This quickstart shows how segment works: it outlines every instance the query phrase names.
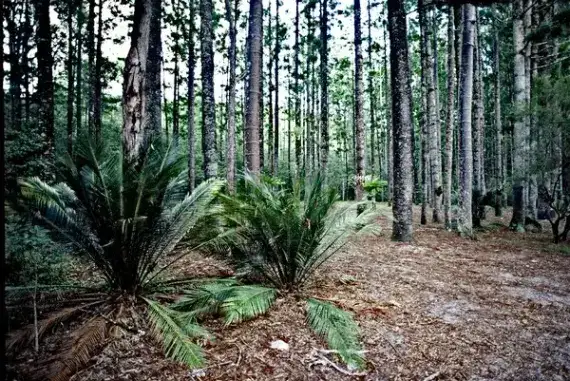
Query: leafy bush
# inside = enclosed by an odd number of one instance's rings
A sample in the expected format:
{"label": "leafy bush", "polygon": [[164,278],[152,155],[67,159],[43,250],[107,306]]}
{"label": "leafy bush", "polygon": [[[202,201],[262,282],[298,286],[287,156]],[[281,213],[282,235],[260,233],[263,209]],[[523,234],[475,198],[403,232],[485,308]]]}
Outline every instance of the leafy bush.
{"label": "leafy bush", "polygon": [[6,240],[5,244],[6,256],[6,284],[12,286],[25,286],[33,284],[51,284],[63,282],[69,265],[69,257],[65,246],[53,242],[45,229],[31,224],[25,219],[16,220],[12,218],[5,225]]}
{"label": "leafy bush", "polygon": [[267,282],[281,289],[296,289],[304,285],[318,268],[333,256],[347,241],[352,234],[361,231],[370,230],[373,213],[367,212],[355,217],[353,213],[348,213],[350,206],[336,207],[335,202],[339,199],[335,189],[324,187],[321,175],[307,185],[302,200],[300,186],[296,185],[292,191],[247,175],[245,175],[245,190],[236,196],[221,195],[221,200],[225,222],[227,229],[223,235],[224,241],[230,248],[233,261],[241,268],[260,276]]}

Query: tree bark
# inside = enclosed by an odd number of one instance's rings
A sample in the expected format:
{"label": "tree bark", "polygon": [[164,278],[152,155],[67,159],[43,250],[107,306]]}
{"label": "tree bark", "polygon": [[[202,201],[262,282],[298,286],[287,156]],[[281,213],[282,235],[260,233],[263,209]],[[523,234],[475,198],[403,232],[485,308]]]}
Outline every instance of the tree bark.
{"label": "tree bark", "polygon": [[328,6],[328,0],[321,0],[320,41],[321,39],[320,52],[320,73],[321,95],[320,107],[321,141],[321,160],[320,165],[322,173],[326,173],[326,169],[328,164],[329,150],[329,121],[328,86],[329,86],[328,79]]}
{"label": "tree bark", "polygon": [[187,140],[188,150],[188,185],[189,193],[192,193],[195,187],[195,177],[196,173],[195,166],[195,127],[194,123],[195,113],[195,92],[194,90],[195,74],[195,8],[196,10],[195,0],[189,0],[190,13],[189,24],[188,49],[188,83],[187,87],[188,95],[187,105],[188,121],[188,136]]}
{"label": "tree bark", "polygon": [[387,33],[385,29],[383,32],[383,40],[384,44],[383,49],[384,87],[384,107],[386,111],[386,133],[387,147],[386,147],[388,187],[388,205],[391,205],[394,193],[393,160],[393,149],[394,145],[392,135],[392,117],[391,108],[392,110],[390,85],[388,79],[389,75],[388,68],[387,49],[388,45],[387,40]]}
{"label": "tree bark", "polygon": [[524,25],[524,0],[515,0],[513,4],[513,36],[515,53],[514,58],[514,116],[515,120],[513,134],[513,198],[521,201],[513,206],[513,213],[510,225],[511,229],[521,232],[525,231],[524,223],[527,207],[525,194],[528,188],[527,179],[527,164],[526,160],[528,153],[528,133],[525,123],[524,114],[526,107],[525,80]]}
{"label": "tree bark", "polygon": [[363,185],[365,173],[365,134],[363,108],[363,87],[362,79],[363,75],[362,60],[362,51],[361,47],[362,43],[361,32],[361,13],[360,0],[354,0],[354,35],[355,57],[355,72],[354,85],[355,107],[354,105],[355,119],[356,161],[356,175],[355,188],[356,200],[359,201],[363,199]]}
{"label": "tree bark", "polygon": [[[502,153],[503,149],[503,143],[501,107],[501,84],[500,61],[500,51],[499,28],[496,21],[494,21],[493,29],[494,37],[493,62],[494,80],[494,107],[495,139],[495,147],[496,145],[495,156],[496,190],[503,190],[504,185],[503,162],[503,157]],[[499,217],[502,216],[502,209],[500,204],[502,203],[502,196],[498,200],[498,207],[495,208],[495,215]],[[494,14],[496,14],[498,10],[494,9]]]}
{"label": "tree bark", "polygon": [[460,154],[460,194],[458,227],[459,231],[462,235],[473,236],[472,215],[472,178],[473,172],[472,137],[472,107],[473,85],[473,62],[475,18],[475,7],[471,4],[466,4],[462,6],[462,22],[463,26],[462,41],[462,49],[460,71],[459,94],[459,111],[460,129],[459,134]]}
{"label": "tree bark", "polygon": [[94,110],[94,99],[95,77],[95,47],[96,49],[95,40],[95,23],[96,13],[95,15],[96,0],[89,0],[89,5],[87,23],[87,44],[88,62],[87,73],[88,77],[87,79],[88,85],[87,108],[87,119],[89,135],[92,137],[94,133],[94,120],[93,116]]}
{"label": "tree bark", "polygon": [[445,145],[444,178],[444,191],[443,195],[444,211],[444,220],[446,229],[450,229],[452,225],[451,212],[451,199],[453,163],[453,142],[455,118],[455,93],[456,81],[455,62],[454,19],[453,8],[450,6],[448,10],[447,51],[447,64],[446,68],[447,76],[447,99],[446,122]]}
{"label": "tree bark", "polygon": [[245,133],[246,141],[246,169],[257,176],[260,172],[260,131],[262,127],[260,123],[260,100],[262,61],[261,63],[262,47],[262,18],[263,6],[261,0],[250,0],[249,30],[248,33],[248,80],[247,89],[248,89]]}
{"label": "tree bark", "polygon": [[235,16],[240,0],[236,0],[233,8],[230,0],[225,0],[226,14],[226,18],[229,24],[229,36],[230,40],[229,53],[229,87],[227,115],[228,123],[228,129],[227,166],[227,174],[228,190],[232,193],[235,189],[235,168],[236,146],[236,138],[235,134],[236,124],[236,61],[237,57],[236,50],[236,39],[237,33]]}
{"label": "tree bark", "polygon": [[376,120],[375,116],[376,110],[373,76],[372,41],[372,35],[371,0],[367,0],[368,31],[368,72],[368,90],[370,109],[370,153],[371,153],[369,162],[370,164],[370,172],[373,177],[376,173],[375,144],[375,140]]}
{"label": "tree bark", "polygon": [[300,68],[299,55],[300,51],[299,36],[300,31],[299,26],[300,17],[299,12],[299,6],[300,0],[296,0],[295,21],[295,34],[294,57],[294,80],[295,108],[295,146],[296,168],[296,175],[297,179],[301,179],[301,168],[302,156],[301,137],[302,133],[301,126],[301,102],[299,84],[299,66]]}
{"label": "tree bark", "polygon": [[36,30],[37,50],[37,71],[38,75],[37,94],[39,100],[38,121],[40,133],[45,135],[44,155],[49,162],[53,161],[54,149],[54,94],[52,46],[50,16],[50,0],[35,0],[35,11],[37,31]]}
{"label": "tree bark", "polygon": [[201,27],[200,31],[201,47],[201,69],[202,91],[202,148],[204,161],[203,168],[205,179],[213,178],[217,176],[217,158],[216,135],[215,110],[214,83],[214,59],[213,40],[214,36],[213,27],[213,5],[212,0],[201,0],[200,5],[200,9]]}
{"label": "tree bark", "polygon": [[476,7],[475,12],[475,28],[473,50],[474,48],[473,69],[473,120],[474,120],[472,132],[473,164],[473,192],[472,196],[477,207],[472,211],[476,214],[473,223],[474,227],[480,227],[479,203],[484,195],[481,182],[482,178],[482,165],[481,161],[482,149],[481,135],[483,113],[481,109],[482,105],[482,93],[481,72],[479,56],[480,55],[479,44],[479,33],[478,10]]}
{"label": "tree bark", "polygon": [[410,75],[408,57],[407,30],[404,2],[400,0],[388,0],[388,19],[390,38],[390,49],[392,105],[392,115],[394,159],[394,191],[393,214],[394,218],[392,239],[397,241],[410,242],[413,236],[412,215],[413,174],[412,163],[412,131],[411,108],[411,90],[408,79]]}
{"label": "tree bark", "polygon": [[66,64],[67,76],[67,149],[69,154],[71,155],[73,150],[73,110],[74,88],[73,58],[74,54],[73,39],[73,0],[68,0],[67,5],[67,32],[68,36],[67,47],[67,60]]}
{"label": "tree bark", "polygon": [[83,68],[83,56],[82,51],[83,35],[82,31],[84,19],[84,15],[83,11],[82,4],[79,4],[77,8],[77,30],[76,34],[77,46],[76,69],[76,74],[77,78],[76,85],[76,133],[78,136],[81,132],[82,128],[83,104],[82,96],[83,90],[82,86]]}
{"label": "tree bark", "polygon": [[275,82],[274,127],[273,156],[272,161],[273,175],[276,176],[279,172],[279,146],[280,134],[279,123],[280,119],[279,96],[279,91],[280,87],[279,80],[279,58],[281,47],[281,40],[280,42],[281,34],[280,17],[279,13],[280,3],[281,0],[275,0],[276,4],[275,47],[275,57],[274,70]]}
{"label": "tree bark", "polygon": [[136,0],[135,7],[133,29],[131,40],[131,46],[125,62],[123,90],[123,152],[126,160],[139,160],[145,153],[150,142],[160,130],[160,109],[161,95],[160,68],[161,64],[160,16],[161,5],[159,0]]}
{"label": "tree bark", "polygon": [[103,38],[102,31],[102,26],[103,22],[102,17],[104,0],[99,0],[98,28],[97,33],[96,56],[93,83],[93,124],[95,140],[97,141],[101,141],[102,127],[102,75],[101,71],[102,67],[102,42]]}

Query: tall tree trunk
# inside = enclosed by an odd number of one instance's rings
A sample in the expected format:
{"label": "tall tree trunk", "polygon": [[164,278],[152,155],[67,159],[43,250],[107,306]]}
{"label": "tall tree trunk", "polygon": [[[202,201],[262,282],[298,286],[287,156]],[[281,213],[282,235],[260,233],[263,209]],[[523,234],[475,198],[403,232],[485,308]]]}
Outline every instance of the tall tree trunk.
{"label": "tall tree trunk", "polygon": [[144,155],[150,142],[160,129],[160,109],[161,95],[160,68],[161,64],[160,15],[161,5],[159,0],[135,0],[135,7],[133,29],[131,40],[131,46],[125,62],[123,90],[123,151],[126,160],[138,160]]}
{"label": "tall tree trunk", "polygon": [[237,57],[236,50],[236,38],[237,34],[235,17],[236,17],[239,0],[236,0],[233,8],[230,0],[225,0],[226,14],[226,18],[229,24],[229,36],[230,40],[229,53],[229,87],[227,115],[228,121],[228,129],[227,166],[227,179],[229,191],[232,192],[235,190],[235,168],[236,146],[236,138],[235,134],[236,124],[236,61]]}
{"label": "tall tree trunk", "polygon": [[446,69],[447,75],[447,99],[446,122],[445,144],[444,181],[444,191],[443,195],[445,228],[450,229],[452,224],[451,219],[451,199],[453,163],[453,142],[455,118],[455,88],[456,84],[455,65],[455,52],[454,29],[455,31],[453,9],[450,5],[448,10],[447,51],[447,65]]}
{"label": "tall tree trunk", "polygon": [[273,60],[274,58],[272,50],[273,28],[272,24],[271,5],[271,0],[270,0],[269,5],[268,11],[269,15],[268,20],[269,25],[268,32],[268,44],[269,58],[267,68],[267,79],[269,91],[268,104],[268,127],[267,144],[268,162],[269,172],[273,173],[274,170],[273,165],[273,121],[274,123],[273,114],[273,69]]}
{"label": "tall tree trunk", "polygon": [[370,106],[370,150],[371,154],[369,162],[370,164],[370,171],[373,177],[376,173],[375,146],[375,140],[376,120],[375,115],[376,109],[373,79],[373,70],[372,47],[372,34],[371,0],[367,0],[368,31],[368,72],[368,91]]}
{"label": "tall tree trunk", "polygon": [[88,116],[87,118],[89,135],[92,137],[94,133],[94,123],[95,121],[93,116],[94,110],[95,67],[95,51],[96,47],[95,42],[95,21],[96,15],[95,10],[96,4],[96,0],[89,0],[89,4],[87,24],[87,42],[88,64],[87,73],[88,71],[88,80],[87,78],[88,85],[87,108]]}
{"label": "tall tree trunk", "polygon": [[391,111],[392,107],[391,100],[392,100],[389,81],[388,80],[389,72],[388,74],[387,45],[387,32],[384,28],[383,35],[383,62],[384,74],[383,78],[384,98],[384,107],[386,111],[386,119],[387,159],[388,194],[388,205],[391,205],[394,193],[393,160],[393,153],[394,141],[392,135],[392,115]]}
{"label": "tall tree trunk", "polygon": [[434,80],[434,72],[432,48],[432,37],[431,18],[427,10],[423,5],[423,1],[420,0],[419,4],[420,14],[420,24],[423,34],[422,42],[424,46],[424,72],[426,91],[426,107],[423,111],[426,113],[428,149],[429,149],[430,180],[430,186],[432,194],[433,222],[440,222],[440,218],[441,200],[439,196],[441,195],[441,176],[440,153],[438,150],[438,136],[437,129],[439,128],[437,123],[436,94]]}
{"label": "tall tree trunk", "polygon": [[514,98],[515,118],[513,134],[513,211],[512,218],[510,223],[511,229],[521,232],[525,230],[524,224],[527,207],[525,194],[528,188],[527,179],[528,132],[525,123],[524,113],[526,108],[525,79],[524,24],[524,0],[515,0],[513,4],[513,35],[515,55],[514,58]]}
{"label": "tall tree trunk", "polygon": [[[501,87],[500,64],[500,51],[499,28],[497,21],[494,21],[493,29],[494,39],[493,59],[494,83],[494,113],[495,135],[495,144],[496,148],[495,157],[495,166],[496,180],[495,178],[496,189],[503,191],[504,184],[503,161],[503,157],[502,153],[503,149],[502,119],[501,112]],[[502,210],[501,206],[502,200],[502,196],[496,200],[495,215],[498,216],[502,216]],[[498,14],[495,7],[493,10],[494,15]]]}
{"label": "tall tree trunk", "polygon": [[77,7],[77,26],[76,39],[77,43],[76,72],[77,79],[76,86],[76,134],[78,135],[81,133],[82,129],[83,103],[82,96],[83,89],[82,87],[83,71],[83,53],[82,49],[83,37],[83,29],[84,16],[82,4],[80,3]]}
{"label": "tall tree trunk", "polygon": [[102,125],[102,81],[101,77],[102,75],[101,71],[102,67],[102,43],[103,39],[102,32],[102,26],[103,22],[102,18],[103,10],[103,0],[99,0],[98,28],[97,33],[96,58],[94,71],[93,94],[93,122],[94,134],[96,141],[101,141]]}
{"label": "tall tree trunk", "polygon": [[365,173],[365,134],[363,108],[363,87],[362,79],[363,75],[362,62],[362,53],[361,46],[362,42],[361,33],[361,13],[360,0],[354,0],[354,35],[355,57],[355,68],[354,89],[355,103],[354,107],[355,117],[356,160],[356,172],[355,193],[357,202],[363,199],[363,185]]}
{"label": "tall tree trunk", "polygon": [[326,174],[329,152],[329,121],[328,86],[328,4],[328,0],[321,0],[320,38],[320,73],[321,95],[320,109],[321,135],[321,171]]}
{"label": "tall tree trunk", "polygon": [[481,216],[479,212],[480,208],[479,205],[483,196],[482,184],[481,183],[483,169],[481,161],[482,151],[481,133],[482,123],[482,119],[483,114],[481,109],[483,100],[482,95],[481,70],[479,57],[480,53],[479,46],[479,33],[478,10],[476,7],[475,12],[475,28],[473,50],[474,48],[473,69],[473,127],[472,132],[473,172],[473,192],[472,196],[474,201],[475,208],[474,213],[473,225],[477,228],[481,226],[480,222]]}
{"label": "tall tree trunk", "polygon": [[295,113],[295,146],[296,168],[296,175],[297,179],[301,179],[301,166],[302,156],[301,137],[302,133],[301,126],[301,102],[299,84],[299,69],[300,65],[299,58],[300,50],[299,35],[300,31],[299,26],[300,17],[299,12],[299,6],[300,0],[296,0],[295,21],[295,34],[294,57],[294,75]]}
{"label": "tall tree trunk", "polygon": [[36,23],[37,27],[36,35],[37,45],[37,70],[38,76],[37,93],[39,101],[38,120],[40,134],[45,134],[45,149],[44,154],[49,162],[53,161],[54,149],[54,98],[53,67],[50,15],[50,0],[35,0]]}
{"label": "tall tree trunk", "polygon": [[[530,41],[525,41],[525,94],[527,106],[527,111],[525,117],[525,125],[528,138],[526,143],[528,155],[527,162],[528,179],[527,208],[527,212],[529,217],[536,220],[537,216],[537,201],[538,197],[537,176],[537,168],[531,165],[531,157],[535,157],[535,153],[533,149],[536,134],[534,134],[533,121],[531,110],[532,63],[533,59],[531,54],[534,44]],[[532,32],[532,18],[535,13],[534,6],[535,2],[530,0],[525,0],[525,14],[524,18],[525,36]]]}
{"label": "tall tree trunk", "polygon": [[280,117],[279,98],[279,90],[280,86],[279,81],[279,58],[281,46],[280,42],[281,34],[280,17],[279,13],[280,3],[281,0],[275,0],[276,6],[275,45],[275,62],[274,66],[275,86],[275,90],[274,133],[272,166],[273,170],[273,175],[275,176],[279,173],[278,169],[279,163],[279,141],[280,137],[279,122]]}
{"label": "tall tree trunk", "polygon": [[412,130],[411,107],[411,90],[408,79],[410,75],[408,56],[406,14],[403,0],[388,0],[388,20],[390,36],[390,48],[392,108],[393,143],[394,192],[393,209],[394,218],[392,239],[397,241],[410,242],[413,236],[412,215],[413,174],[412,163]]}
{"label": "tall tree trunk", "polygon": [[264,169],[266,164],[265,161],[265,147],[264,143],[265,137],[265,128],[264,119],[265,115],[264,108],[264,88],[265,82],[263,61],[264,57],[264,21],[263,0],[262,0],[262,4],[260,36],[261,45],[260,46],[260,73],[259,100],[259,151],[260,171]]}
{"label": "tall tree trunk", "polygon": [[202,89],[202,147],[204,162],[203,167],[205,179],[213,178],[217,176],[217,159],[215,109],[214,84],[214,59],[213,40],[214,36],[213,27],[213,4],[212,0],[201,0],[200,5],[200,16],[201,22],[200,35],[201,45],[201,67]]}
{"label": "tall tree trunk", "polygon": [[260,120],[260,112],[259,108],[260,104],[261,76],[262,66],[261,67],[262,43],[262,19],[263,5],[261,0],[250,0],[249,28],[248,35],[248,85],[246,121],[245,131],[246,145],[246,169],[257,176],[260,171],[260,144],[259,140],[261,127]]}
{"label": "tall tree trunk", "polygon": [[68,36],[67,47],[68,53],[66,65],[67,75],[67,149],[70,155],[72,154],[73,144],[73,109],[74,87],[73,62],[74,51],[73,46],[73,0],[68,0],[67,7],[67,32]]}
{"label": "tall tree trunk", "polygon": [[462,22],[463,26],[462,39],[462,49],[460,71],[459,94],[459,111],[460,129],[459,133],[460,159],[460,193],[459,210],[458,229],[462,235],[473,236],[472,211],[472,178],[473,166],[472,143],[472,107],[473,85],[473,50],[475,22],[475,7],[471,4],[464,4],[462,7]]}
{"label": "tall tree trunk", "polygon": [[[9,83],[10,105],[10,114],[11,128],[15,131],[19,131],[21,128],[22,110],[21,105],[21,79],[20,56],[21,52],[20,35],[21,32],[16,23],[16,13],[17,11],[16,6],[17,2],[13,2],[6,7],[11,13],[7,18],[7,29],[9,36],[9,45],[10,49],[9,60],[10,66]],[[37,4],[40,1],[35,0]]]}
{"label": "tall tree trunk", "polygon": [[188,83],[187,87],[188,95],[187,106],[188,122],[188,136],[187,140],[188,150],[188,188],[190,193],[192,193],[195,187],[195,177],[196,173],[195,166],[195,127],[194,123],[195,113],[195,94],[194,90],[195,74],[195,8],[196,10],[195,0],[189,0],[190,15],[189,20],[188,53]]}

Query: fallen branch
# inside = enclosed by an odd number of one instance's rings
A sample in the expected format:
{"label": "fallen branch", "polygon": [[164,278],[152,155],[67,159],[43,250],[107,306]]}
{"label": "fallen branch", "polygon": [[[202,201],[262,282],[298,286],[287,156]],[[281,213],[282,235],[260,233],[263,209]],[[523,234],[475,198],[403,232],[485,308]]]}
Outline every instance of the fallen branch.
{"label": "fallen branch", "polygon": [[437,377],[441,375],[441,371],[437,371],[439,372],[436,372],[423,379],[422,381],[432,381],[436,379]]}

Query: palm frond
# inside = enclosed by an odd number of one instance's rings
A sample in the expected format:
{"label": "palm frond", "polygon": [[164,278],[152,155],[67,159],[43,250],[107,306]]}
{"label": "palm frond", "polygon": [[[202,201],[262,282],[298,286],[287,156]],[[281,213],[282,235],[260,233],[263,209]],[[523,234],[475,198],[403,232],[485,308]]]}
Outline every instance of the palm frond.
{"label": "palm frond", "polygon": [[307,319],[309,324],[316,333],[325,340],[330,348],[337,351],[343,361],[349,365],[359,368],[363,366],[363,358],[359,341],[359,330],[350,313],[342,310],[329,303],[310,298],[307,302]]}
{"label": "palm frond", "polygon": [[276,289],[257,286],[234,286],[232,295],[225,299],[221,307],[225,318],[225,324],[229,325],[233,323],[238,323],[266,313],[273,303],[276,296]]}
{"label": "palm frond", "polygon": [[[97,305],[103,303],[103,300],[81,305],[60,310],[37,322],[37,333],[40,340],[50,331],[57,326],[77,317],[87,311],[86,308],[92,308]],[[13,333],[7,341],[6,347],[6,351],[12,354],[16,354],[33,342],[36,332],[36,327],[34,324],[30,324]]]}
{"label": "palm frond", "polygon": [[234,279],[219,279],[214,282],[202,285],[186,291],[183,297],[182,297],[171,307],[177,311],[183,311],[194,316],[199,317],[206,315],[210,315],[217,314],[225,300],[229,298],[233,295],[236,282]]}
{"label": "palm frond", "polygon": [[192,368],[201,367],[204,363],[204,359],[203,352],[200,346],[191,341],[189,337],[209,337],[208,333],[194,324],[192,319],[164,306],[157,302],[144,298],[148,306],[148,315],[151,326],[151,332],[156,339],[162,341],[166,356],[184,364]]}
{"label": "palm frond", "polygon": [[53,362],[49,378],[50,381],[67,381],[75,374],[86,366],[98,350],[102,349],[108,334],[108,322],[101,316],[97,316],[85,323],[79,328],[72,333],[68,344],[58,356],[56,361]]}

